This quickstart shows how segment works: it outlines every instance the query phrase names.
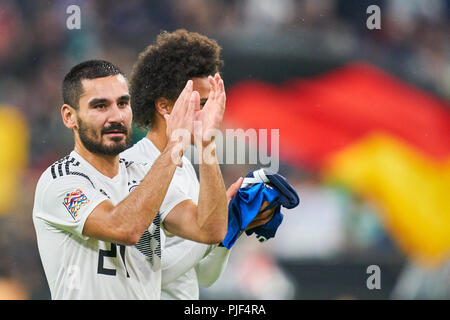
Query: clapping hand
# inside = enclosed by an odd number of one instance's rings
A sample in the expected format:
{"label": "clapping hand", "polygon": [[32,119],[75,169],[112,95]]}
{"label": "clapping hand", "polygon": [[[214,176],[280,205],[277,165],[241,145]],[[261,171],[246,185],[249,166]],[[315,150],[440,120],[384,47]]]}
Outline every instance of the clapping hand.
{"label": "clapping hand", "polygon": [[225,92],[224,83],[222,79],[217,72],[214,77],[210,76],[208,78],[210,89],[209,95],[206,103],[202,109],[198,106],[195,111],[195,120],[199,125],[195,127],[194,135],[196,146],[200,143],[204,146],[210,143],[213,139],[214,134],[220,129],[225,109],[226,96]]}

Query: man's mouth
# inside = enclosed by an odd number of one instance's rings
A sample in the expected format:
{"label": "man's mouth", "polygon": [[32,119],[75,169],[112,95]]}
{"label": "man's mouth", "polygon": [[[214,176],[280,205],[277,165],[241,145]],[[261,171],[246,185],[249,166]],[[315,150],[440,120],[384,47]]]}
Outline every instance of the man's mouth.
{"label": "man's mouth", "polygon": [[105,135],[112,138],[122,138],[127,135],[128,131],[126,127],[120,124],[114,123],[107,127],[102,129],[102,135]]}
{"label": "man's mouth", "polygon": [[106,128],[103,128],[102,132],[105,133],[125,133],[127,130],[125,126],[121,125],[112,125]]}
{"label": "man's mouth", "polygon": [[103,135],[114,136],[122,136],[126,134],[124,131],[120,130],[113,130],[105,132],[104,131]]}

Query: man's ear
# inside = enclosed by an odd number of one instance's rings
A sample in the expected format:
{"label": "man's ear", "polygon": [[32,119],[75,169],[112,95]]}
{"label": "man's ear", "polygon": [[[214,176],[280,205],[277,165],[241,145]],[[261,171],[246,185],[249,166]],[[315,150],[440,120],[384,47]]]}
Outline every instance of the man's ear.
{"label": "man's ear", "polygon": [[64,124],[67,128],[72,129],[77,128],[77,123],[76,112],[74,108],[67,104],[63,104],[61,108],[61,114]]}
{"label": "man's ear", "polygon": [[155,100],[155,106],[158,113],[164,117],[165,114],[170,114],[171,110],[172,112],[173,104],[167,99],[162,97]]}

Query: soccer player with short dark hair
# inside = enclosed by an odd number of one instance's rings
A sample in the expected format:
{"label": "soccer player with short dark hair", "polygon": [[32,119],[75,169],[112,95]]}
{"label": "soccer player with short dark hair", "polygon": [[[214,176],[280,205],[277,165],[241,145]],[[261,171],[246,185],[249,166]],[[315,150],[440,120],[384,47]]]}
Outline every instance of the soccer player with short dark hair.
{"label": "soccer player with short dark hair", "polygon": [[[151,166],[137,163],[121,158],[119,154],[129,146],[131,132],[132,114],[127,78],[114,64],[100,60],[90,60],[74,66],[63,80],[63,104],[61,114],[65,126],[74,132],[74,150],[67,156],[51,165],[41,176],[36,187],[33,218],[41,258],[53,299],[159,299],[161,290],[161,254],[160,225],[170,216],[176,216],[167,228],[175,234],[208,244],[220,242],[227,232],[227,197],[219,166],[215,163],[205,163],[201,169],[201,195],[196,205],[190,203],[187,196],[176,188],[169,186],[186,146],[181,140],[172,139],[174,130],[183,130],[191,134],[194,118],[198,113],[200,100],[197,92],[193,91],[192,80],[187,82],[173,105],[170,116],[165,117],[166,144]],[[210,103],[209,113],[215,117],[202,118],[203,125],[210,128],[220,127],[226,97],[222,85],[214,88],[216,99]],[[184,219],[178,218],[182,211]]]}

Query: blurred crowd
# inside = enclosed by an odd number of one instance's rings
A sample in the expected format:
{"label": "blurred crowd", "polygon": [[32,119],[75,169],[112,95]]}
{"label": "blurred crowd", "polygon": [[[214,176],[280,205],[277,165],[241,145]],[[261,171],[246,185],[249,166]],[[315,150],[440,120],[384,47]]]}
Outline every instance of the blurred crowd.
{"label": "blurred crowd", "polygon": [[[445,99],[450,98],[450,0],[388,0],[382,1],[348,0],[176,0],[158,1],[150,0],[108,1],[67,0],[49,1],[0,0],[0,103],[20,110],[28,124],[30,138],[27,169],[21,177],[18,204],[10,211],[0,215],[0,300],[3,292],[9,292],[9,297],[45,299],[49,297],[37,249],[31,215],[35,185],[39,176],[48,165],[68,153],[73,145],[71,132],[64,128],[59,114],[61,102],[61,80],[71,66],[85,59],[100,58],[116,63],[128,75],[139,52],[152,42],[161,30],[174,30],[181,27],[211,36],[221,43],[221,39],[239,39],[239,46],[251,51],[258,46],[257,39],[274,37],[280,39],[297,40],[302,43],[303,51],[297,54],[319,54],[325,57],[336,56],[344,60],[367,59],[388,67],[425,89]],[[374,247],[389,250],[395,250],[369,205],[352,199],[343,191],[325,188],[307,173],[283,166],[280,171],[295,185],[303,201],[301,209],[289,215],[298,229],[281,229],[280,238],[265,245],[266,272],[258,276],[270,275],[278,287],[273,289],[274,295],[258,295],[261,290],[253,285],[250,277],[241,298],[292,298],[297,296],[287,273],[272,271],[277,266],[268,258],[295,259],[306,257],[331,257],[350,250],[363,251]],[[381,8],[381,30],[368,30],[366,8],[374,3]],[[69,30],[66,25],[67,7],[75,4],[81,8],[81,29]],[[224,166],[224,174],[227,186],[251,167],[231,168]],[[223,281],[205,297],[226,297],[227,290],[234,290],[232,283]],[[259,262],[261,257],[246,250],[247,239],[240,245],[247,256]],[[236,252],[236,265],[232,260],[224,279],[242,261]],[[314,212],[315,216],[302,215],[300,210]],[[240,265],[241,270],[246,270],[246,265]]]}
{"label": "blurred crowd", "polygon": [[[62,131],[58,115],[61,100],[60,86],[62,77],[72,65],[82,60],[97,57],[112,60],[128,73],[139,52],[152,41],[161,30],[173,30],[180,27],[204,33],[218,39],[236,35],[249,37],[246,46],[256,45],[250,40],[257,35],[271,36],[298,35],[306,34],[329,42],[329,50],[321,54],[330,55],[345,52],[350,60],[366,50],[379,57],[390,56],[392,63],[405,64],[405,69],[425,87],[445,97],[450,96],[449,29],[450,1],[440,0],[341,1],[335,0],[286,0],[274,1],[266,0],[226,1],[186,0],[152,1],[136,0],[126,1],[14,1],[2,0],[0,14],[0,92],[3,103],[10,104],[22,110],[31,126],[33,132],[39,132],[39,136],[33,134],[31,159],[34,164],[47,153],[59,153],[58,146],[65,145],[70,134],[53,134]],[[380,30],[368,30],[366,26],[366,8],[371,4],[378,4],[381,9],[382,26]],[[81,10],[81,29],[70,30],[66,27],[67,7],[72,4],[78,4]]]}

